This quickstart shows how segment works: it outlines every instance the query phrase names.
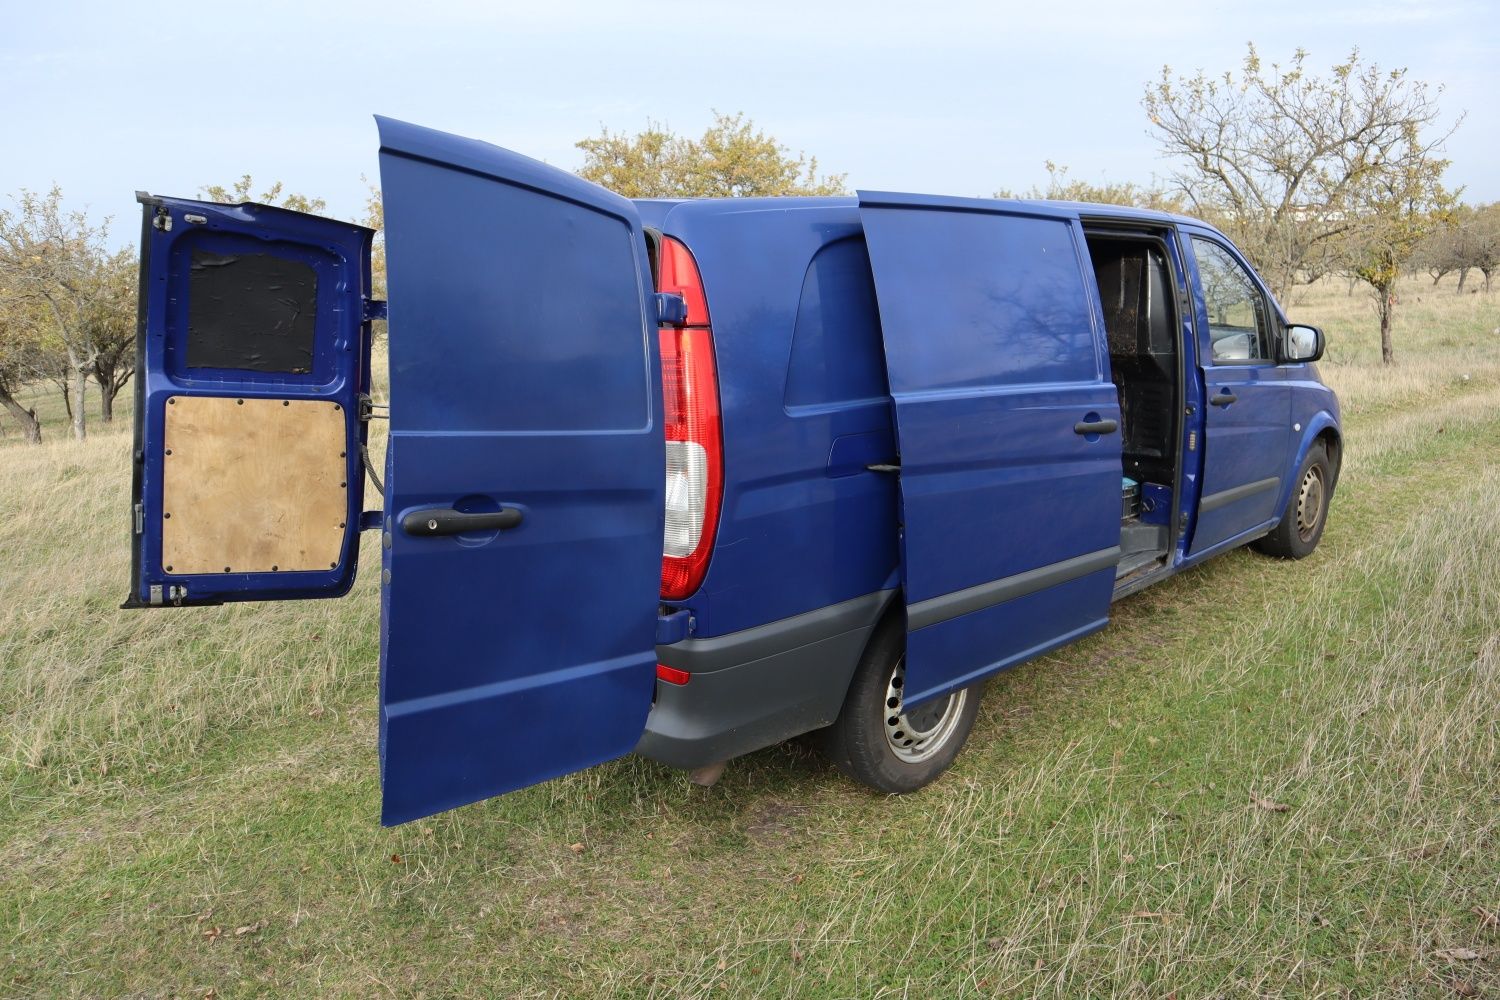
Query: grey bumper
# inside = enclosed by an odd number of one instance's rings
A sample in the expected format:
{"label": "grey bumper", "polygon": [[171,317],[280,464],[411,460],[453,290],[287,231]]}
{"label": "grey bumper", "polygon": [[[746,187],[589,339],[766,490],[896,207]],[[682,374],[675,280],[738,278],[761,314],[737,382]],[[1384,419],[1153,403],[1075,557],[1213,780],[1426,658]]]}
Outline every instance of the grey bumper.
{"label": "grey bumper", "polygon": [[894,591],[881,591],[752,629],[710,639],[690,639],[657,648],[659,662],[691,673],[691,680],[683,686],[658,681],[656,699],[636,753],[680,768],[695,768],[736,757],[832,723],[837,716],[868,638]]}

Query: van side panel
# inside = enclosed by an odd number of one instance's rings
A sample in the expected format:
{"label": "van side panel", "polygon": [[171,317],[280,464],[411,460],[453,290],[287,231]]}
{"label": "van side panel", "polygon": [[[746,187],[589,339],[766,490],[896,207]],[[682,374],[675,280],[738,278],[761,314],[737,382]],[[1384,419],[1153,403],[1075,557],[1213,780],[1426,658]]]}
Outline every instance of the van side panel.
{"label": "van side panel", "polygon": [[857,212],[849,202],[810,200],[806,207],[788,208],[785,202],[685,203],[664,215],[661,230],[682,240],[696,256],[709,305],[719,377],[724,438],[725,487],[716,547],[701,591],[682,603],[694,615],[694,639],[721,636],[845,602],[891,586],[897,568],[896,491],[892,477],[865,469],[866,465],[894,462],[896,453],[875,300]]}
{"label": "van side panel", "polygon": [[679,605],[690,612],[695,626],[686,639],[657,647],[660,662],[691,674],[687,685],[661,684],[638,753],[679,767],[697,767],[755,750],[833,722],[872,629],[895,597],[898,534],[895,477],[866,468],[895,462],[896,452],[873,281],[856,210],[851,201],[811,200],[789,209],[786,202],[713,202],[642,208],[648,224],[686,243],[698,262],[712,319],[724,436],[725,487],[716,547],[702,588]]}

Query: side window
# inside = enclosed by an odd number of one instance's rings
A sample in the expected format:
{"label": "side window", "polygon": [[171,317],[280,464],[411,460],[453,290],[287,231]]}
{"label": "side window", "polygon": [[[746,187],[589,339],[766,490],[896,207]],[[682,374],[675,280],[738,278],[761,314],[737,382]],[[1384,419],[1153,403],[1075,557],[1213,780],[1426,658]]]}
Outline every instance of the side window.
{"label": "side window", "polygon": [[1192,241],[1208,317],[1213,364],[1273,360],[1269,309],[1263,296],[1244,268],[1224,248],[1210,241],[1194,237]]}

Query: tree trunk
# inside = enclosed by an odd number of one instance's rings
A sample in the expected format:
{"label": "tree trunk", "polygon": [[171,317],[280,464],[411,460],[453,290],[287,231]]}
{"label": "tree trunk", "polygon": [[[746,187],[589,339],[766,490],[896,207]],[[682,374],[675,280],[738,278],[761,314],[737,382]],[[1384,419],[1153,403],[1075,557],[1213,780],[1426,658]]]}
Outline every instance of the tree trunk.
{"label": "tree trunk", "polygon": [[0,402],[17,421],[20,425],[25,439],[28,443],[41,444],[41,427],[34,410],[24,407],[7,392],[0,388]]}
{"label": "tree trunk", "polygon": [[109,381],[101,381],[99,385],[101,398],[101,418],[104,423],[112,422],[113,416],[113,405],[115,397],[117,391]]}
{"label": "tree trunk", "polygon": [[1484,291],[1487,296],[1491,292],[1491,279],[1493,269],[1482,269],[1482,273],[1484,278]]}
{"label": "tree trunk", "polygon": [[75,365],[72,374],[72,393],[73,397],[72,416],[72,426],[75,439],[81,441],[86,440],[86,388],[88,381],[88,371],[83,365]]}
{"label": "tree trunk", "polygon": [[1382,361],[1386,364],[1391,364],[1395,361],[1392,337],[1392,323],[1394,308],[1394,303],[1391,289],[1385,288],[1379,288],[1378,293]]}
{"label": "tree trunk", "polygon": [[1459,279],[1456,290],[1456,294],[1462,294],[1466,280],[1469,268],[1465,267],[1459,269]]}

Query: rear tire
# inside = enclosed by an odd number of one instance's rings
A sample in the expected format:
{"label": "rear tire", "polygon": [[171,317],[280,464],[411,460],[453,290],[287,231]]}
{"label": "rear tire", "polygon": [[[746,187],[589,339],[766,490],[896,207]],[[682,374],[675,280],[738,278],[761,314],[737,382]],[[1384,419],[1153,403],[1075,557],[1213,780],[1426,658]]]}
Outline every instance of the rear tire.
{"label": "rear tire", "polygon": [[898,794],[915,791],[934,781],[950,766],[968,737],[977,715],[983,683],[906,710],[902,700],[905,675],[905,633],[903,617],[894,614],[878,625],[857,668],[838,719],[823,732],[822,751],[846,776],[877,791]]}
{"label": "rear tire", "polygon": [[1324,529],[1332,493],[1332,472],[1324,445],[1320,442],[1311,447],[1300,468],[1286,509],[1281,520],[1271,532],[1251,544],[1260,552],[1278,558],[1303,559],[1316,549]]}

